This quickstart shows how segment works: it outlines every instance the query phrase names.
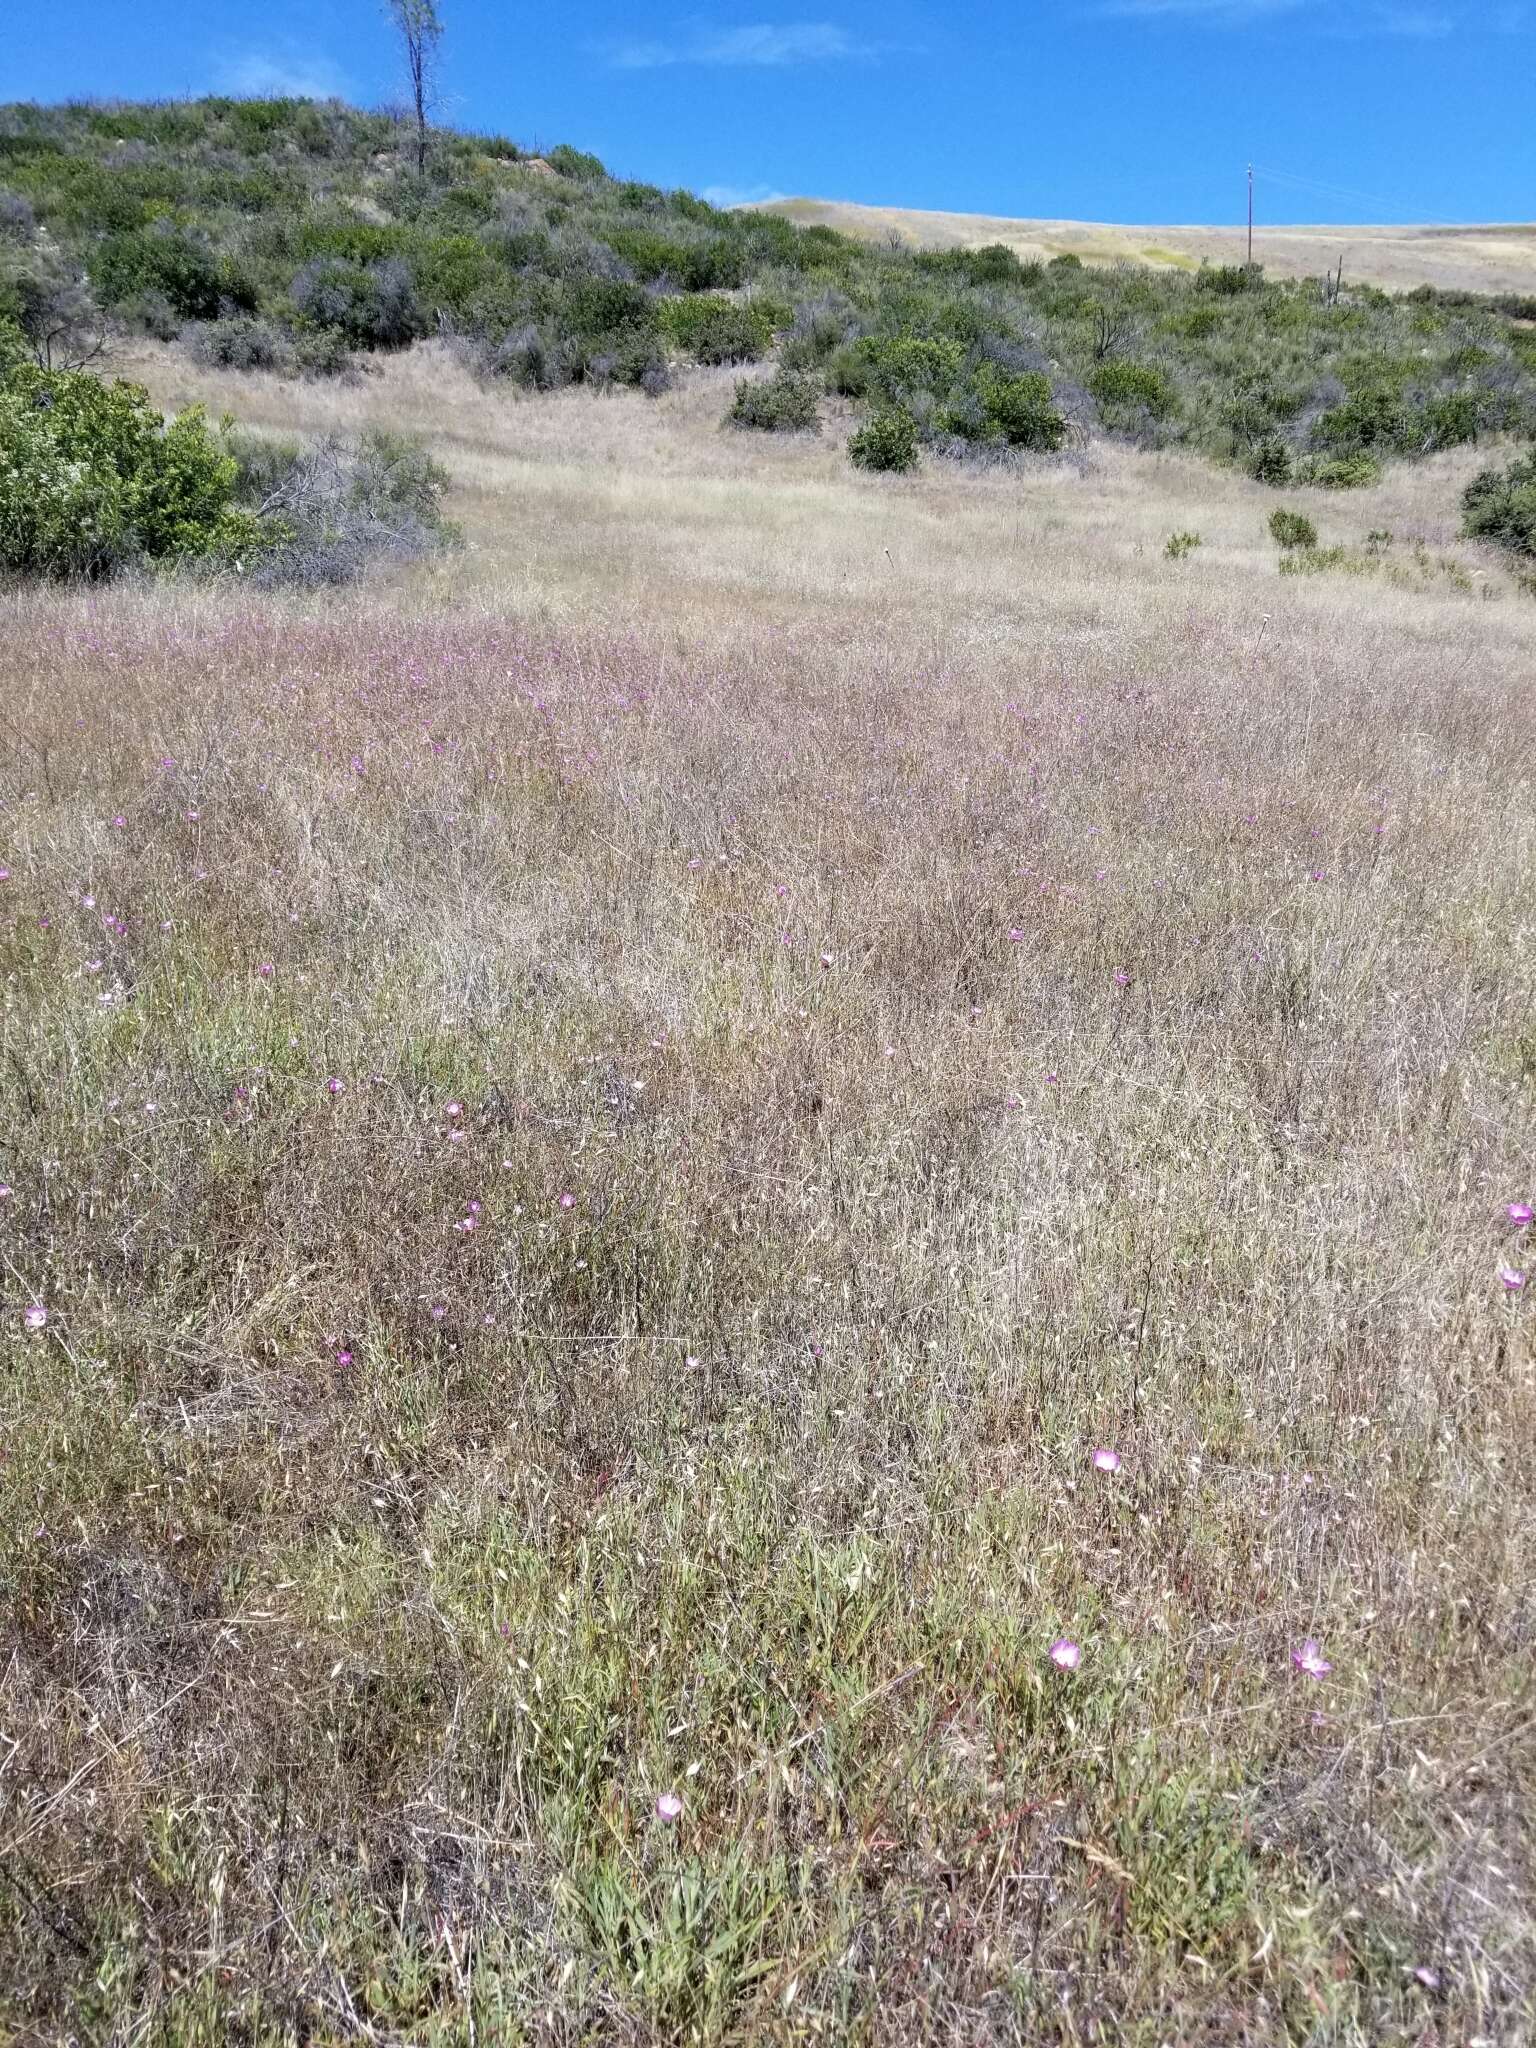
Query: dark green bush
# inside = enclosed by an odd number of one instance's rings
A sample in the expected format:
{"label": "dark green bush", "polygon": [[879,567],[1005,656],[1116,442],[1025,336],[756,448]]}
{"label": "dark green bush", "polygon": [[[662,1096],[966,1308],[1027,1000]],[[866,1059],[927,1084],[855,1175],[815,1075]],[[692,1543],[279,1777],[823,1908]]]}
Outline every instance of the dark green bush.
{"label": "dark green bush", "polygon": [[1380,385],[1355,392],[1338,405],[1324,412],[1316,427],[1316,439],[1327,448],[1346,453],[1375,450],[1391,450],[1407,436],[1410,423],[1409,409],[1399,389]]}
{"label": "dark green bush", "polygon": [[561,144],[550,150],[546,159],[555,171],[568,178],[586,182],[597,182],[607,175],[599,157],[566,144]]}
{"label": "dark green bush", "polygon": [[1380,481],[1381,469],[1379,461],[1369,453],[1356,452],[1337,456],[1315,455],[1306,457],[1293,468],[1293,480],[1298,483],[1331,490],[1367,488]]}
{"label": "dark green bush", "polygon": [[771,323],[756,307],[713,295],[680,297],[662,301],[659,310],[661,330],[673,345],[700,363],[715,365],[756,361],[764,354],[772,337]]}
{"label": "dark green bush", "polygon": [[1244,465],[1248,475],[1258,482],[1273,486],[1283,486],[1292,480],[1292,454],[1286,443],[1275,436],[1267,436],[1253,446]]}
{"label": "dark green bush", "polygon": [[302,267],[291,282],[290,295],[293,307],[309,327],[337,332],[352,346],[363,348],[398,348],[427,332],[427,322],[408,267],[397,257],[366,264],[340,257],[317,257]]}
{"label": "dark green bush", "polygon": [[1055,404],[1049,379],[1042,373],[1031,371],[1008,373],[989,361],[981,365],[974,380],[974,390],[982,408],[983,438],[1000,438],[1011,447],[1046,452],[1059,450],[1066,437],[1066,421]]}
{"label": "dark green bush", "polygon": [[1490,540],[1521,556],[1536,557],[1536,450],[1501,471],[1490,469],[1479,474],[1463,493],[1463,530],[1468,536]]}
{"label": "dark green bush", "polygon": [[1316,548],[1318,537],[1316,527],[1306,516],[1288,508],[1280,507],[1272,512],[1269,522],[1270,534],[1283,550]]}
{"label": "dark green bush", "polygon": [[1155,420],[1165,418],[1177,407],[1177,396],[1163,372],[1155,367],[1112,357],[1098,364],[1087,378],[1088,388],[1106,416],[1117,418],[1145,414]]}
{"label": "dark green bush", "polygon": [[816,381],[811,377],[782,370],[768,381],[744,380],[737,385],[735,397],[726,417],[729,424],[763,431],[782,432],[804,432],[817,430],[820,392]]}
{"label": "dark green bush", "polygon": [[255,519],[235,506],[236,465],[194,409],[167,425],[142,388],[122,382],[109,385],[83,372],[45,372],[25,365],[11,369],[0,384],[0,569],[13,573],[66,577],[100,577],[134,560],[231,559],[261,545],[262,533]]}
{"label": "dark green bush", "polygon": [[905,472],[917,467],[919,438],[916,422],[910,412],[898,405],[879,408],[850,438],[847,452],[856,467],[875,472]]}
{"label": "dark green bush", "polygon": [[254,287],[233,262],[219,256],[199,239],[180,232],[149,228],[107,237],[92,267],[92,279],[103,303],[121,308],[152,294],[163,298],[179,318],[191,320],[215,319],[225,307],[253,311],[258,300]]}
{"label": "dark green bush", "polygon": [[1194,282],[1197,290],[1222,297],[1234,297],[1262,289],[1264,282],[1262,266],[1204,264],[1198,272]]}

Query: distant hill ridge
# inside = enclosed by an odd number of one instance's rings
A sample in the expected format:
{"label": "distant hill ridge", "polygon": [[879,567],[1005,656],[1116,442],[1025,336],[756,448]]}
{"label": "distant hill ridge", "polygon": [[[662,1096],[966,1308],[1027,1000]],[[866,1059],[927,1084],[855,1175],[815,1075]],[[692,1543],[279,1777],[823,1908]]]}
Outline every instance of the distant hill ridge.
{"label": "distant hill ridge", "polygon": [[[1259,223],[1253,253],[1270,274],[1297,278],[1318,275],[1344,261],[1347,275],[1392,291],[1422,286],[1477,293],[1536,295],[1536,224],[1310,226]],[[871,242],[897,233],[916,248],[974,247],[999,242],[1027,260],[1073,253],[1090,262],[1136,261],[1157,268],[1189,269],[1202,263],[1231,264],[1247,260],[1244,227],[1115,225],[1063,219],[1025,219],[797,198],[765,202],[761,209],[803,225],[820,224]]]}

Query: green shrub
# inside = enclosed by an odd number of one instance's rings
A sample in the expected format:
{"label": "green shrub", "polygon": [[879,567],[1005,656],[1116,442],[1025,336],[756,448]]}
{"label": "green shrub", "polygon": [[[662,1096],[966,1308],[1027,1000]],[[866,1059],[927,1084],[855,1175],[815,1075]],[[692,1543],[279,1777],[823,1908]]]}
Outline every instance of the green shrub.
{"label": "green shrub", "polygon": [[1435,394],[1425,401],[1417,427],[1416,440],[1418,447],[1427,452],[1476,442],[1484,426],[1484,395],[1474,391]]}
{"label": "green shrub", "polygon": [[166,425],[142,388],[122,382],[108,385],[83,372],[45,372],[26,365],[9,371],[0,387],[0,568],[12,573],[69,577],[100,577],[133,560],[163,561],[189,557],[230,558],[261,545],[258,521],[235,506],[236,465],[194,409]]}
{"label": "green shrub", "polygon": [[1324,412],[1316,425],[1316,438],[1323,446],[1344,453],[1390,449],[1400,444],[1410,432],[1410,411],[1400,391],[1389,386],[1377,386],[1355,392],[1338,405]]}
{"label": "green shrub", "polygon": [[122,308],[153,294],[163,298],[178,317],[192,321],[216,318],[226,305],[251,312],[258,302],[254,286],[228,258],[222,259],[197,239],[183,233],[144,229],[107,237],[91,270],[96,290],[105,304]]}
{"label": "green shrub", "polygon": [[317,257],[302,267],[293,280],[289,293],[295,310],[310,327],[337,332],[352,346],[363,348],[400,348],[424,333],[428,327],[409,268],[397,257],[366,264],[340,257]]}
{"label": "green shrub", "polygon": [[851,344],[853,358],[868,370],[863,389],[891,406],[900,406],[923,394],[942,396],[953,390],[962,372],[965,351],[957,340],[902,333],[892,336],[870,336]]}
{"label": "green shrub", "polygon": [[1185,530],[1177,532],[1169,536],[1163,551],[1166,558],[1175,561],[1184,559],[1195,551],[1202,543],[1202,536],[1197,532]]}
{"label": "green shrub", "polygon": [[211,367],[250,370],[262,369],[283,370],[291,365],[293,350],[288,337],[269,323],[246,315],[190,327],[184,337],[190,354],[197,361]]}
{"label": "green shrub", "polygon": [[879,408],[850,438],[847,452],[856,467],[875,472],[905,472],[915,468],[918,459],[919,439],[917,425],[910,412],[898,405]]}
{"label": "green shrub", "polygon": [[661,302],[659,312],[661,331],[673,345],[702,364],[717,365],[757,361],[765,353],[773,332],[768,320],[757,307],[716,296],[675,297]]}
{"label": "green shrub", "polygon": [[1066,438],[1066,421],[1056,407],[1048,377],[1039,372],[1008,373],[989,361],[981,366],[974,381],[976,394],[981,404],[985,438],[1000,438],[1012,447],[1047,452],[1058,451]]}
{"label": "green shrub", "polygon": [[1249,454],[1245,464],[1246,473],[1256,481],[1273,486],[1284,486],[1292,480],[1292,461],[1291,452],[1286,443],[1277,436],[1268,436],[1255,444]]}
{"label": "green shrub", "polygon": [[1222,297],[1235,297],[1245,293],[1262,289],[1264,282],[1262,265],[1214,265],[1204,264],[1196,275],[1195,289]]}
{"label": "green shrub", "polygon": [[1462,499],[1464,532],[1470,537],[1487,539],[1521,556],[1536,557],[1536,451],[1504,469],[1484,471],[1467,486]]}
{"label": "green shrub", "polygon": [[737,385],[734,401],[727,414],[727,422],[740,427],[779,432],[815,431],[818,427],[819,389],[815,380],[808,376],[782,370],[767,381],[744,380]]}
{"label": "green shrub", "polygon": [[550,150],[546,159],[552,168],[563,176],[585,182],[595,182],[607,176],[600,158],[590,153],[581,151],[567,144],[561,144]]}
{"label": "green shrub", "polygon": [[1315,524],[1306,516],[1288,508],[1280,507],[1271,512],[1269,530],[1273,538],[1283,550],[1310,549],[1317,547],[1318,536]]}
{"label": "green shrub", "polygon": [[1165,418],[1176,409],[1177,397],[1163,372],[1155,367],[1118,359],[1110,359],[1097,364],[1087,379],[1088,390],[1107,416],[1123,416],[1144,413],[1155,420]]}
{"label": "green shrub", "polygon": [[1294,482],[1332,490],[1367,488],[1380,481],[1381,466],[1375,457],[1363,451],[1339,456],[1310,455],[1294,468]]}

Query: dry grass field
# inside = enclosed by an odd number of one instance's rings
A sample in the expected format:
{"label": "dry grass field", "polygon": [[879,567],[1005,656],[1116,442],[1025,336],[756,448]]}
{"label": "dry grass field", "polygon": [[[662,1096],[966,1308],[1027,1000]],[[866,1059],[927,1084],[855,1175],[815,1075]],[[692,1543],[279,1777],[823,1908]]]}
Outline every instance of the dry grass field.
{"label": "dry grass field", "polygon": [[1523,2043],[1534,2026],[1536,1272],[1517,1206],[1536,1198],[1536,601],[1455,533],[1470,450],[1334,499],[1293,493],[1354,570],[1281,576],[1262,489],[1192,461],[1109,450],[1020,468],[861,477],[836,443],[721,432],[729,372],[662,397],[492,396],[431,347],[343,388],[199,372],[161,352],[124,363],[170,405],[200,398],[273,432],[417,426],[452,470],[461,550],[338,593],[288,597],[187,581],[0,593],[0,2040],[135,2043]]}
{"label": "dry grass field", "polygon": [[[1536,293],[1536,225],[1512,223],[1464,226],[1312,226],[1271,223],[1260,216],[1254,254],[1272,277],[1320,276],[1343,261],[1347,276],[1393,291],[1407,291],[1420,284],[1479,293]],[[1091,263],[1137,262],[1157,268],[1194,269],[1201,263],[1240,264],[1247,258],[1246,226],[1138,226],[952,213],[796,198],[765,203],[765,208],[804,226],[821,224],[871,242],[894,235],[919,248],[976,247],[1002,243],[1027,261],[1072,253]]]}

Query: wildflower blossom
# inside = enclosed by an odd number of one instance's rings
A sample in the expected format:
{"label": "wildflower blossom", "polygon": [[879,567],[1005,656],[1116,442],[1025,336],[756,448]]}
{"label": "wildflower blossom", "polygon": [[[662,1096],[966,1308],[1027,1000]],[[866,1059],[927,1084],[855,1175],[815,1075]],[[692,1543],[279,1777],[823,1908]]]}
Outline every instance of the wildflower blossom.
{"label": "wildflower blossom", "polygon": [[47,1310],[42,1303],[34,1301],[26,1307],[23,1317],[24,1326],[28,1331],[35,1332],[43,1330],[48,1322]]}
{"label": "wildflower blossom", "polygon": [[343,1079],[334,1076],[329,1078],[326,1084],[327,1092],[334,1097],[338,1096],[345,1091],[345,1083]]}
{"label": "wildflower blossom", "polygon": [[1074,1671],[1079,1668],[1082,1657],[1081,1647],[1074,1641],[1064,1638],[1058,1638],[1050,1645],[1048,1653],[1050,1660],[1060,1669],[1066,1671]]}
{"label": "wildflower blossom", "polygon": [[575,1206],[576,1198],[574,1194],[567,1191],[560,1194],[558,1206],[563,1210],[569,1210]]}
{"label": "wildflower blossom", "polygon": [[1333,1665],[1323,1657],[1319,1644],[1313,1639],[1307,1638],[1299,1649],[1291,1651],[1291,1660],[1297,1670],[1315,1681],[1319,1681],[1333,1671]]}
{"label": "wildflower blossom", "polygon": [[680,1796],[673,1792],[667,1792],[660,1795],[655,1802],[655,1813],[660,1820],[670,1823],[678,1819],[683,1811],[683,1802]]}
{"label": "wildflower blossom", "polygon": [[1122,1461],[1119,1454],[1110,1447],[1095,1448],[1091,1455],[1091,1464],[1095,1470],[1107,1473],[1115,1473],[1121,1469]]}
{"label": "wildflower blossom", "polygon": [[1517,1227],[1525,1227],[1533,1221],[1533,1208],[1528,1202],[1510,1202],[1506,1207],[1506,1215],[1509,1222]]}
{"label": "wildflower blossom", "polygon": [[1523,1271],[1501,1266],[1499,1270],[1499,1278],[1504,1289],[1512,1293],[1522,1291],[1526,1287],[1527,1274]]}

